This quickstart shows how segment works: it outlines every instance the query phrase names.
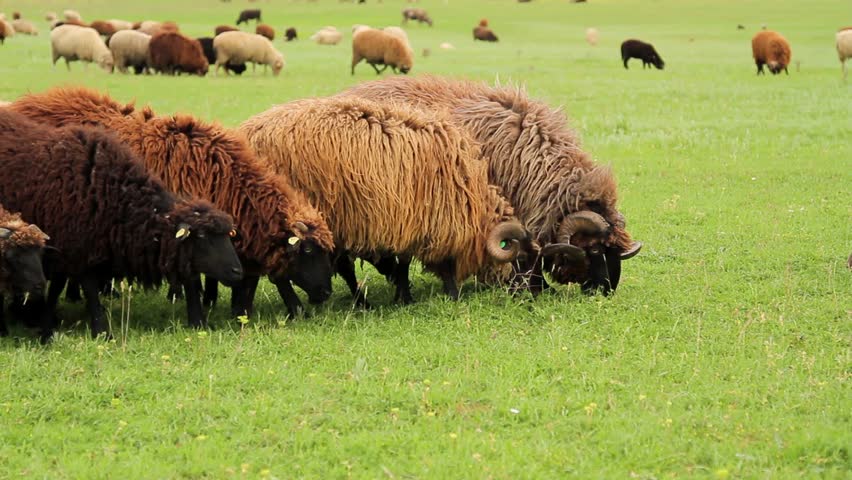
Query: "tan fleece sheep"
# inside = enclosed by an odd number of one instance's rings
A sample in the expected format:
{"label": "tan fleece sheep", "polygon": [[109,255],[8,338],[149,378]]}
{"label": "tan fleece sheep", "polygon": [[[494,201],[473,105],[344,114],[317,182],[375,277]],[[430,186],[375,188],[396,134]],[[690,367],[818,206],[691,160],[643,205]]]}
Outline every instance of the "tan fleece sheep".
{"label": "tan fleece sheep", "polygon": [[117,19],[110,19],[105,22],[110,24],[116,31],[129,30],[133,30],[133,23],[129,21]]}
{"label": "tan fleece sheep", "polygon": [[132,30],[122,30],[115,33],[109,40],[109,48],[113,56],[114,66],[122,73],[127,73],[128,67],[132,66],[136,68],[138,73],[140,71],[148,72],[148,55],[151,36],[144,33]]}
{"label": "tan fleece sheep", "polygon": [[143,21],[139,25],[135,30],[145,33],[152,36],[158,33],[167,31],[178,32],[179,30],[178,26],[173,22],[144,21]]}
{"label": "tan fleece sheep", "polygon": [[[234,64],[250,63],[268,65],[272,68],[273,75],[277,76],[285,65],[283,54],[276,50],[271,41],[261,35],[238,31],[225,32],[216,36],[213,41],[213,45],[216,52],[216,71],[218,75],[220,66],[225,66],[229,63]],[[226,67],[226,76],[228,71]]]}
{"label": "tan fleece sheep", "polygon": [[842,69],[844,82],[847,78],[848,73],[846,65],[846,60],[852,57],[852,29],[844,29],[836,33],[836,46]]}
{"label": "tan fleece sheep", "polygon": [[64,58],[69,72],[71,61],[80,60],[86,62],[95,62],[106,71],[113,71],[113,58],[111,53],[96,30],[89,28],[70,25],[61,25],[52,30],[50,36],[52,51],[52,61],[54,65],[60,57]]}
{"label": "tan fleece sheep", "polygon": [[[381,74],[389,65],[395,73],[399,70],[406,75],[413,66],[413,52],[405,40],[394,34],[374,29],[361,29],[353,36],[352,51],[351,74],[354,75],[354,68],[361,60],[365,60],[373,67],[377,74]],[[376,65],[385,65],[381,70]]]}
{"label": "tan fleece sheep", "polygon": [[342,33],[333,27],[324,27],[312,35],[309,39],[320,45],[337,45],[342,39]]}
{"label": "tan fleece sheep", "polygon": [[595,28],[587,28],[585,33],[585,37],[588,44],[592,46],[596,46],[599,40],[599,31]]}
{"label": "tan fleece sheep", "polygon": [[30,35],[38,35],[38,29],[30,22],[26,20],[22,19],[17,19],[10,22],[16,33]]}
{"label": "tan fleece sheep", "polygon": [[73,10],[69,9],[63,12],[63,16],[66,21],[74,21],[81,22],[82,18],[78,11]]}

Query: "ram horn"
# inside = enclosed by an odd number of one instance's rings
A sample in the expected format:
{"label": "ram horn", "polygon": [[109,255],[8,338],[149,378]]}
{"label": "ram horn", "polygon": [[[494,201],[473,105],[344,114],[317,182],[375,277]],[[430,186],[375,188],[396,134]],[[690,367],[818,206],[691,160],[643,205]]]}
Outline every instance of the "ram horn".
{"label": "ram horn", "polygon": [[629,249],[619,255],[621,260],[625,260],[629,259],[638,254],[641,249],[643,245],[642,242],[634,242]]}
{"label": "ram horn", "polygon": [[489,255],[496,261],[500,263],[505,263],[513,261],[517,256],[520,251],[520,240],[526,237],[526,232],[522,225],[515,221],[509,221],[498,224],[490,233],[486,242],[486,249]]}
{"label": "ram horn", "polygon": [[308,233],[309,229],[306,224],[300,221],[296,221],[294,225],[296,229],[303,233]]}
{"label": "ram horn", "polygon": [[552,257],[556,255],[562,255],[572,262],[580,261],[586,257],[585,252],[582,248],[566,243],[553,243],[555,244],[550,244],[541,249],[540,254],[543,257]]}
{"label": "ram horn", "polygon": [[600,215],[589,210],[585,210],[568,215],[562,221],[557,236],[559,243],[571,244],[571,239],[574,234],[581,231],[592,234],[602,234],[608,231],[610,227],[609,223]]}

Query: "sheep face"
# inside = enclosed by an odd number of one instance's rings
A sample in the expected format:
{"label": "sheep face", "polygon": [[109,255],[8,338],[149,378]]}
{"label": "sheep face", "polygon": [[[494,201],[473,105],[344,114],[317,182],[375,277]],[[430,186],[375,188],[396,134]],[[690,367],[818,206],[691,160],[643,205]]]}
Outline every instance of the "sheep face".
{"label": "sheep face", "polygon": [[330,295],[332,290],[331,279],[334,273],[331,262],[329,253],[322,248],[313,240],[303,240],[291,235],[286,241],[287,245],[286,250],[288,256],[292,259],[289,265],[287,273],[277,278],[273,278],[276,284],[281,281],[290,281],[306,292],[312,304],[323,303]]}
{"label": "sheep face", "polygon": [[665,63],[664,62],[659,56],[656,52],[653,52],[649,60],[657,69],[663,70],[664,68]]}
{"label": "sheep face", "polygon": [[103,69],[108,72],[113,72],[114,66],[114,61],[111,52],[107,51],[99,56],[97,60],[98,65]]}
{"label": "sheep face", "polygon": [[772,61],[767,64],[768,68],[773,75],[779,74],[785,67],[780,62],[774,61]]}
{"label": "sheep face", "polygon": [[[38,247],[27,246],[23,247],[13,247],[4,252],[2,269],[9,271],[11,283],[16,292],[38,294],[42,292],[46,283],[46,279],[43,272],[42,259],[43,248]],[[5,229],[0,228],[0,239],[4,234]]]}
{"label": "sheep face", "polygon": [[237,233],[230,218],[220,212],[214,212],[203,207],[199,208],[188,207],[181,208],[170,217],[173,222],[172,228],[179,248],[190,258],[193,271],[208,275],[228,286],[232,286],[241,280],[243,276],[243,269],[231,240]]}
{"label": "sheep face", "polygon": [[283,68],[284,66],[284,62],[283,58],[276,58],[272,65],[272,71],[274,76],[278,76]]}

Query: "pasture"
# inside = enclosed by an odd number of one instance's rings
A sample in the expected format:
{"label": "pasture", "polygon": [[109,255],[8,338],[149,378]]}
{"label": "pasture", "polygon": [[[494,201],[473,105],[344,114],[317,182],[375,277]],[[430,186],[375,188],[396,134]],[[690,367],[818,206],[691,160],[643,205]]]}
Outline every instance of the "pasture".
{"label": "pasture", "polygon": [[[465,284],[459,303],[442,296],[437,278],[413,271],[414,305],[393,305],[393,288],[369,266],[357,269],[375,309],[353,309],[348,291],[338,276],[330,302],[309,308],[309,318],[285,319],[275,287],[263,280],[253,316],[239,323],[229,318],[227,288],[210,316],[212,331],[188,329],[183,304],[167,304],[164,292],[131,292],[110,301],[114,341],[92,341],[82,304],[60,304],[64,325],[52,344],[43,347],[22,327],[0,342],[0,478],[850,478],[852,474],[852,274],[845,265],[852,246],[852,85],[842,83],[833,32],[852,21],[847,1],[778,2],[767,0],[594,0],[574,5],[564,0],[420,0],[435,21],[434,27],[412,24],[406,28],[417,55],[411,75],[427,73],[523,84],[532,96],[564,109],[589,152],[615,170],[629,231],[646,247],[625,265],[619,291],[610,298],[584,296],[577,287],[561,287],[536,299]],[[0,100],[58,85],[83,85],[107,91],[118,100],[150,104],[158,113],[187,112],[231,127],[279,102],[330,94],[376,75],[363,63],[349,76],[351,24],[398,25],[406,2],[395,0],[360,5],[327,0],[212,1],[0,0],[0,12],[19,11],[41,29],[39,37],[15,36],[0,47]],[[279,77],[248,72],[241,77],[138,76],[103,73],[96,65],[51,66],[46,10],[78,9],[85,19],[173,20],[191,37],[210,35],[217,24],[233,24],[242,8],[261,8],[288,63]],[[763,23],[787,37],[794,53],[789,76],[756,76],[749,40]],[[618,46],[631,36],[653,43],[667,65],[664,71],[622,68]],[[345,32],[342,44],[333,47],[314,45],[307,37],[325,24]],[[473,43],[470,31],[485,16],[501,42],[494,44]],[[600,30],[600,44],[591,48],[583,38],[587,26]],[[286,44],[280,38],[288,25],[297,27],[300,40]],[[439,50],[440,42],[452,42],[456,50]]]}

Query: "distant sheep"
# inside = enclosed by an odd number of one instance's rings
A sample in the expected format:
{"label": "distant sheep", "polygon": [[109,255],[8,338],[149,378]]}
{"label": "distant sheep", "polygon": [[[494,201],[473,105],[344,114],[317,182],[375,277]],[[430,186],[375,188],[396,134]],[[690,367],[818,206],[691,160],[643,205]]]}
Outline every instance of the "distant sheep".
{"label": "distant sheep", "polygon": [[[353,36],[352,49],[351,74],[354,75],[354,68],[363,59],[373,67],[377,74],[381,74],[389,65],[396,74],[397,70],[406,75],[413,67],[413,51],[405,40],[396,35],[375,29],[361,29]],[[385,65],[381,70],[376,65]]]}
{"label": "distant sheep", "polygon": [[52,61],[54,65],[59,58],[64,58],[68,69],[70,72],[70,62],[78,60],[85,62],[95,62],[103,69],[111,72],[113,68],[113,60],[112,55],[99,34],[94,29],[69,25],[60,25],[53,29],[50,34],[52,53]]}
{"label": "distant sheep", "polygon": [[133,30],[133,23],[125,20],[115,19],[111,19],[106,21],[112,26],[115,31],[129,30]]}
{"label": "distant sheep", "polygon": [[134,25],[134,29],[152,36],[162,32],[178,32],[179,28],[177,24],[173,22],[144,21]]}
{"label": "distant sheep", "polygon": [[28,224],[22,220],[19,214],[11,214],[0,205],[0,338],[9,334],[4,318],[4,293],[21,294],[41,294],[46,284],[42,263],[42,254],[49,237],[42,232],[37,226]]}
{"label": "distant sheep", "polygon": [[[477,40],[489,42],[498,42],[499,40],[492,30],[486,26],[480,24],[473,29],[473,37],[475,41]],[[484,20],[486,24],[487,26],[487,20]]]}
{"label": "distant sheep", "polygon": [[208,71],[209,65],[199,42],[176,32],[164,32],[152,36],[149,45],[148,63],[150,68],[169,75],[186,73],[204,76]]}
{"label": "distant sheep", "polygon": [[12,15],[13,20],[17,20],[22,18],[20,12],[14,11]]}
{"label": "distant sheep", "polygon": [[100,35],[108,37],[116,33],[116,30],[112,24],[106,21],[96,20],[92,21],[89,27],[95,29]]}
{"label": "distant sheep", "polygon": [[0,44],[4,43],[5,38],[11,37],[15,35],[15,31],[13,26],[8,22],[4,20],[0,20]]}
{"label": "distant sheep", "polygon": [[298,36],[297,31],[294,27],[290,27],[286,29],[285,34],[286,41],[292,41],[298,39]]}
{"label": "distant sheep", "polygon": [[320,45],[337,45],[342,39],[342,33],[333,27],[325,27],[312,35],[310,39]]}
{"label": "distant sheep", "polygon": [[47,12],[45,15],[44,19],[48,22],[54,22],[58,21],[58,17],[56,13],[54,12]]}
{"label": "distant sheep", "polygon": [[274,28],[268,25],[264,24],[257,24],[255,31],[256,34],[263,36],[273,42],[275,38],[275,32]]}
{"label": "distant sheep", "polygon": [[277,51],[268,39],[260,35],[243,32],[225,32],[215,37],[213,43],[217,55],[216,66],[217,74],[219,68],[228,64],[241,64],[249,62],[271,66],[273,75],[278,76],[285,64],[283,54]]}
{"label": "distant sheep", "polygon": [[[216,53],[213,44],[214,37],[202,37],[195,39],[201,44],[204,54],[207,59],[209,65],[216,65]],[[246,64],[230,64],[230,63],[226,65],[226,69],[240,76],[246,69]]]}
{"label": "distant sheep", "polygon": [[76,21],[81,22],[82,18],[78,11],[73,10],[69,9],[68,10],[64,10],[63,14],[63,18],[67,21]]}
{"label": "distant sheep", "polygon": [[261,9],[249,9],[241,11],[235,25],[239,25],[242,23],[247,23],[251,20],[255,20],[257,22],[261,21]]}
{"label": "distant sheep", "polygon": [[592,46],[596,46],[599,40],[599,31],[595,28],[587,28],[585,32],[585,37],[588,44]]}
{"label": "distant sheep", "polygon": [[791,49],[789,44],[785,38],[777,32],[767,30],[758,32],[752,39],[753,58],[757,67],[757,75],[764,74],[763,68],[765,64],[773,75],[779,74],[782,70],[789,75],[787,68],[791,59]]}
{"label": "distant sheep", "polygon": [[836,46],[842,69],[844,82],[847,78],[848,73],[846,65],[846,60],[852,57],[852,29],[845,29],[836,33]]}
{"label": "distant sheep", "polygon": [[651,44],[635,39],[628,39],[621,44],[621,55],[625,69],[628,69],[628,59],[635,58],[642,60],[644,70],[648,65],[652,65],[660,70],[664,69],[665,63]]}
{"label": "distant sheep", "polygon": [[433,21],[426,11],[426,10],[419,8],[407,8],[402,10],[403,21],[402,22],[403,24],[407,24],[408,20],[414,20],[420,23],[427,23],[430,27],[433,25]]}
{"label": "distant sheep", "polygon": [[28,35],[38,35],[38,30],[32,22],[22,19],[16,19],[10,22],[16,33]]}
{"label": "distant sheep", "polygon": [[239,31],[239,28],[227,25],[220,25],[214,28],[214,36],[218,35],[225,32],[234,31]]}
{"label": "distant sheep", "polygon": [[151,36],[141,32],[132,30],[122,30],[114,34],[109,41],[109,48],[113,56],[114,67],[118,69],[121,73],[127,73],[129,67],[133,67],[137,74],[142,73],[148,73],[148,61],[149,47]]}

